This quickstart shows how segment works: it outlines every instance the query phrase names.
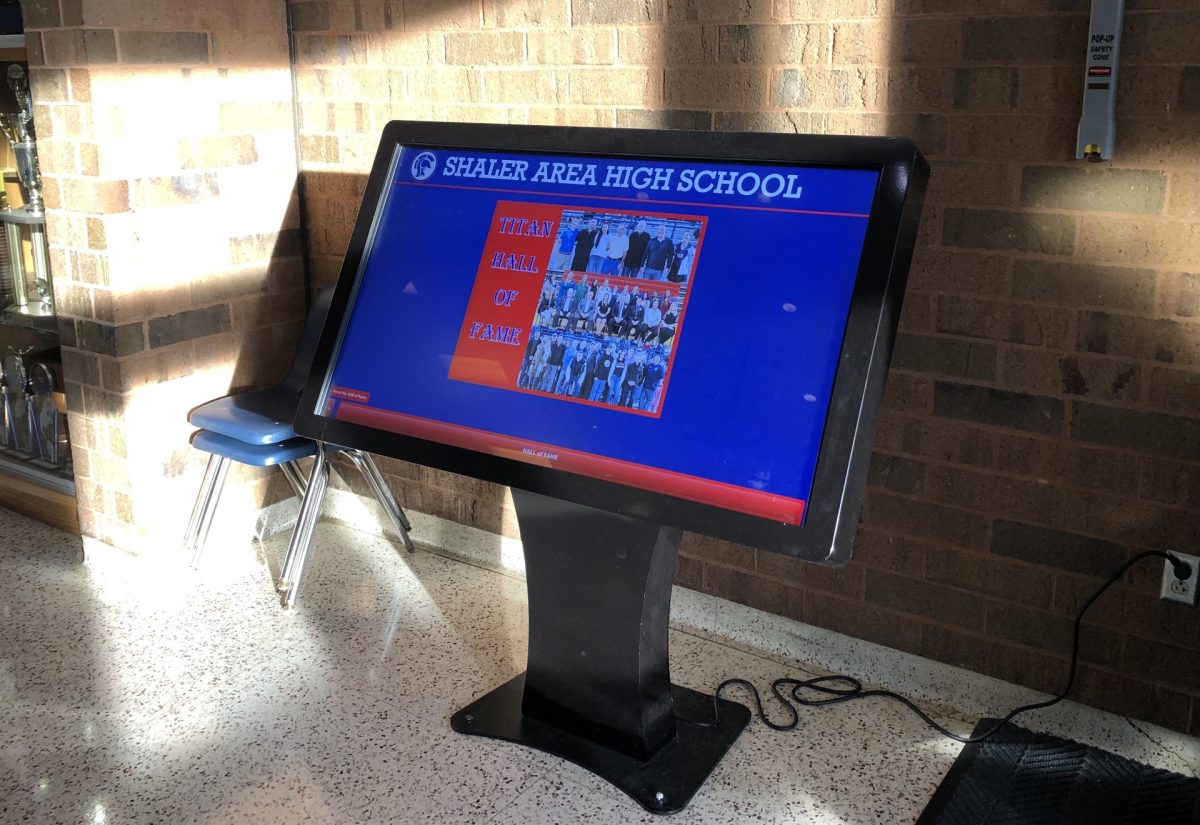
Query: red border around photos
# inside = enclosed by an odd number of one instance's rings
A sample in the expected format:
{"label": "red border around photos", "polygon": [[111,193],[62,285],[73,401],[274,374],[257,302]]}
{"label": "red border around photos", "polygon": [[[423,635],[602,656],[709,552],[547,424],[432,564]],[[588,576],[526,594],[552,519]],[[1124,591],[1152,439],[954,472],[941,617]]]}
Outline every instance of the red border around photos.
{"label": "red border around photos", "polygon": [[[645,211],[632,211],[587,207],[564,206],[563,211],[578,211],[584,214],[603,214],[696,222],[701,224],[691,271],[687,282],[674,282],[606,275],[575,270],[560,270],[565,275],[594,277],[599,281],[607,280],[640,287],[648,285],[674,286],[677,299],[682,298],[679,318],[663,378],[659,407],[653,412],[618,406],[515,386],[510,388],[516,391],[624,413],[628,413],[656,419],[661,418],[667,396],[669,382],[680,340],[707,229],[707,216],[687,215]],[[680,296],[678,289],[686,284],[688,288],[686,295]],[[546,272],[557,271],[547,268]]]}
{"label": "red border around photos", "polygon": [[[516,391],[605,409],[634,414],[657,419],[661,417],[671,371],[674,361],[686,311],[688,300],[687,296],[680,296],[676,289],[676,299],[682,298],[679,318],[676,324],[676,329],[663,377],[662,389],[659,395],[660,401],[658,410],[653,412],[624,407],[527,388],[513,387]],[[562,270],[564,275],[584,275],[595,278],[600,281],[607,280],[611,283],[615,281],[625,284],[642,286],[648,284],[666,284],[672,282],[655,281],[583,272],[575,270]],[[545,330],[554,335],[554,328],[535,326],[530,328],[531,334],[534,329]],[[700,245],[698,241],[696,260]]]}
{"label": "red border around photos", "polygon": [[342,400],[334,414],[336,419],[536,465],[548,467],[656,492],[793,525],[802,524],[806,500],[791,498],[750,488],[585,452],[558,447],[450,423],[375,408]]}

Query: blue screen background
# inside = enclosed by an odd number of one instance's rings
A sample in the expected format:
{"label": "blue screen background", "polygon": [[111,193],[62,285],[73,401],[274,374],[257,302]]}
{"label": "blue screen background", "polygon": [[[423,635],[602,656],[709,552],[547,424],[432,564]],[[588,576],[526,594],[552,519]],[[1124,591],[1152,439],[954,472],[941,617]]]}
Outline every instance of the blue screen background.
{"label": "blue screen background", "polygon": [[[519,191],[391,185],[385,195],[374,244],[365,257],[359,290],[329,384],[370,392],[370,406],[587,452],[799,499],[808,498],[867,223],[866,218],[721,207],[748,206],[868,214],[879,176],[872,170],[581,158],[402,148],[394,181],[412,181],[412,159],[420,152],[433,151],[440,173],[449,155],[597,163],[602,171],[607,163],[643,163],[657,167],[728,170],[799,174],[804,194],[798,201],[750,196],[605,189],[533,182],[432,177],[425,183]],[[659,419],[448,379],[448,373],[497,200],[706,216],[709,222],[689,285],[689,298]]]}

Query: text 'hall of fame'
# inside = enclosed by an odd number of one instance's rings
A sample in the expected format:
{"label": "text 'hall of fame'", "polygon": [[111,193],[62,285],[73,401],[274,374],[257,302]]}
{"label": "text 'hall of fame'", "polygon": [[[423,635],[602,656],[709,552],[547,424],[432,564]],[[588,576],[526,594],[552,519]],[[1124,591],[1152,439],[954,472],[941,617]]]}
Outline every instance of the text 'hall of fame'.
{"label": "text 'hall of fame'", "polygon": [[470,308],[469,319],[463,331],[466,341],[517,348],[524,346],[529,322],[532,317],[546,262],[557,231],[561,211],[539,205],[500,202],[494,215]]}

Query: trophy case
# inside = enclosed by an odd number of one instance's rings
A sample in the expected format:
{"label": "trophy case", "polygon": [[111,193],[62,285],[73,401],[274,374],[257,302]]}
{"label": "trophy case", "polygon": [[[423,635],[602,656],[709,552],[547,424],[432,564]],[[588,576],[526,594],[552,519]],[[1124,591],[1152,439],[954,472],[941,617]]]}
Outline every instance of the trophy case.
{"label": "trophy case", "polygon": [[76,533],[79,529],[62,372],[62,366],[36,140],[36,130],[23,35],[18,10],[14,19],[11,4],[0,3],[0,170],[4,180],[0,192],[0,346],[0,506],[19,511]]}

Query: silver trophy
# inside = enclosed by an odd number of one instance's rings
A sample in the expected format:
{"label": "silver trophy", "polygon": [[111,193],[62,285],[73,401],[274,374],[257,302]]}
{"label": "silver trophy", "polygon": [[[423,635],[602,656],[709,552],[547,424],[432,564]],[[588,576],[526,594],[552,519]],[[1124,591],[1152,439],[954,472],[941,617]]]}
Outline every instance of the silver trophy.
{"label": "silver trophy", "polygon": [[29,429],[39,460],[54,467],[60,466],[63,453],[61,448],[62,434],[58,410],[54,397],[56,383],[54,373],[50,366],[40,362],[30,365],[27,392],[27,413],[30,423]]}
{"label": "silver trophy", "polygon": [[7,71],[7,81],[16,98],[20,112],[6,116],[0,121],[13,149],[18,176],[28,196],[26,210],[33,214],[43,214],[42,190],[36,145],[30,130],[33,114],[27,74],[21,64],[11,64]]}
{"label": "silver trophy", "polygon": [[[21,208],[0,210],[0,220],[4,225],[5,240],[7,244],[12,305],[7,311],[29,316],[54,316],[53,289],[50,276],[48,246],[45,235],[45,216],[37,151],[31,128],[33,113],[27,73],[21,64],[11,64],[7,71],[7,80],[18,104],[18,113],[0,115],[0,125],[12,146],[18,177],[27,196],[27,204]],[[23,247],[23,235],[28,237],[33,261],[32,284],[28,282]],[[31,298],[35,290],[38,297]]]}
{"label": "silver trophy", "polygon": [[36,446],[32,437],[28,400],[30,394],[28,383],[29,379],[25,364],[25,356],[32,351],[32,347],[17,349],[9,347],[11,354],[3,359],[3,412],[4,418],[3,447],[32,457],[36,455]]}

